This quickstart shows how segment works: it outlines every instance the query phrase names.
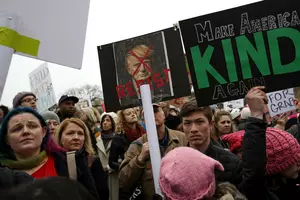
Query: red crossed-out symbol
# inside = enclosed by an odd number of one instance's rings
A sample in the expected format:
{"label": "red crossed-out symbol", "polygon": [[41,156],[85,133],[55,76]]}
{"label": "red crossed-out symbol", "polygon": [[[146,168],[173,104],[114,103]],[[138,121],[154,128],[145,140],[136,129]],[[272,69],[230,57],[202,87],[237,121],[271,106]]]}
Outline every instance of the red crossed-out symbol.
{"label": "red crossed-out symbol", "polygon": [[129,51],[131,55],[135,57],[135,58],[139,60],[140,64],[139,65],[133,74],[132,77],[136,76],[135,75],[138,71],[142,64],[145,66],[148,71],[152,73],[152,71],[150,67],[145,63],[145,60],[148,55],[150,52],[152,48],[152,45],[150,45],[150,46],[147,50],[146,54],[144,55],[142,59],[138,56],[131,50]]}

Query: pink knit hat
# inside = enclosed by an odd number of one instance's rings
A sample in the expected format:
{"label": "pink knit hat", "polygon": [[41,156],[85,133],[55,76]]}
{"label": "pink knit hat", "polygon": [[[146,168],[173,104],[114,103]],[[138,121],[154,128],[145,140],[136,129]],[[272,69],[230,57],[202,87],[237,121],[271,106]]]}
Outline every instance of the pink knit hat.
{"label": "pink knit hat", "polygon": [[266,170],[268,175],[276,174],[281,172],[290,167],[299,161],[300,161],[300,146],[296,139],[290,134],[289,133],[279,129],[271,128],[267,128],[266,135],[266,147],[267,161]]}
{"label": "pink knit hat", "polygon": [[166,197],[172,200],[198,200],[207,197],[212,197],[215,192],[215,176],[214,172],[216,168],[221,171],[225,171],[224,170],[223,166],[217,161],[205,155],[198,151],[188,147],[180,147],[173,150],[166,155],[162,160],[160,171],[160,175],[159,182],[162,192],[166,195]]}

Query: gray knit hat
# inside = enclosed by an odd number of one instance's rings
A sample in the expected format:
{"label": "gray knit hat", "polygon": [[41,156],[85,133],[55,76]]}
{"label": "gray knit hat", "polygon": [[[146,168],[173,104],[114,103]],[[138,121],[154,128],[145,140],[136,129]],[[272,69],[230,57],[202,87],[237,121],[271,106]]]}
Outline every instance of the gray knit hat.
{"label": "gray knit hat", "polygon": [[21,102],[24,97],[29,96],[34,96],[36,98],[35,94],[31,93],[33,92],[28,92],[24,91],[23,92],[19,92],[13,99],[13,108],[16,108],[21,105],[22,102]]}
{"label": "gray knit hat", "polygon": [[52,120],[54,120],[58,122],[59,124],[60,122],[60,120],[58,116],[55,112],[51,111],[46,111],[41,114],[45,121]]}

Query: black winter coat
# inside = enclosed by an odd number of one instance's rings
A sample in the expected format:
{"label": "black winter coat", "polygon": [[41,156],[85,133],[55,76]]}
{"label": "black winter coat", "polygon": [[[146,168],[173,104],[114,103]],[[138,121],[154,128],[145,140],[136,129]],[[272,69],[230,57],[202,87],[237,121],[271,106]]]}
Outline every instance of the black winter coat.
{"label": "black winter coat", "polygon": [[91,173],[95,182],[96,187],[98,194],[100,200],[108,200],[109,198],[109,190],[107,182],[107,178],[103,168],[99,157],[97,157],[93,162],[90,168]]}
{"label": "black winter coat", "polygon": [[229,182],[235,185],[241,184],[240,183],[242,179],[241,174],[242,167],[242,163],[238,157],[230,152],[211,143],[210,144],[208,148],[205,152],[206,155],[218,161],[222,164],[224,168],[224,172],[216,171],[215,173],[217,182]]}
{"label": "black winter coat", "polygon": [[119,170],[120,164],[119,160],[124,160],[124,155],[128,148],[130,144],[130,143],[127,139],[125,134],[117,134],[112,140],[112,141],[109,158],[109,166],[114,170],[118,172]]}
{"label": "black winter coat", "polygon": [[265,170],[267,158],[266,157],[266,135],[267,123],[263,120],[255,118],[250,117],[247,121],[245,134],[243,142],[243,169],[242,173],[243,177],[243,180],[239,188],[242,193],[250,200],[289,200],[298,199],[300,195],[300,188],[296,186],[295,180],[287,180],[287,183],[283,183],[282,179],[274,176],[266,176],[266,170]]}
{"label": "black winter coat", "polygon": [[[77,180],[83,185],[84,185],[89,192],[97,199],[99,199],[94,178],[93,177],[88,166],[87,158],[84,152],[85,151],[81,151],[76,153],[77,176]],[[55,167],[56,171],[59,176],[68,177],[69,177],[68,168],[66,158],[66,154],[62,152],[52,153],[53,159],[54,157]]]}
{"label": "black winter coat", "polygon": [[0,167],[0,190],[13,188],[14,187],[21,184],[33,182],[34,178],[26,173],[19,171],[12,170],[7,168],[4,168]]}

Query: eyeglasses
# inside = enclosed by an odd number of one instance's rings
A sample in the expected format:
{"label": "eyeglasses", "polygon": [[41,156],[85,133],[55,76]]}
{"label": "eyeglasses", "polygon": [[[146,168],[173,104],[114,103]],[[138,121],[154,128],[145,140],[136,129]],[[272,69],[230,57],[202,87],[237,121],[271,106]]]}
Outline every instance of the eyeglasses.
{"label": "eyeglasses", "polygon": [[28,98],[21,101],[23,103],[24,102],[28,103],[33,102],[31,101],[37,102],[38,99],[36,98]]}

